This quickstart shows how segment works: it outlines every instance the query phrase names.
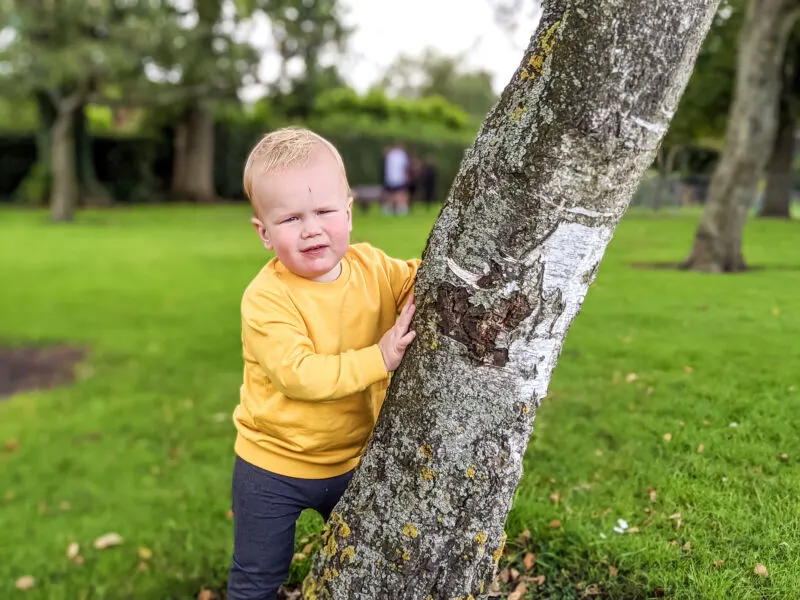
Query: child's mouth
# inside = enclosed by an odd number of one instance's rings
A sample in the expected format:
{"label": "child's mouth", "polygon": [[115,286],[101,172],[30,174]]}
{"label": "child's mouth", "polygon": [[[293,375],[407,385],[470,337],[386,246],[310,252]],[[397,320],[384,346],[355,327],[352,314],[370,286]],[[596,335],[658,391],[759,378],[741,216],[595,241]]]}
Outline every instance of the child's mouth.
{"label": "child's mouth", "polygon": [[316,254],[320,253],[326,249],[328,245],[318,245],[302,250],[302,253],[307,254]]}

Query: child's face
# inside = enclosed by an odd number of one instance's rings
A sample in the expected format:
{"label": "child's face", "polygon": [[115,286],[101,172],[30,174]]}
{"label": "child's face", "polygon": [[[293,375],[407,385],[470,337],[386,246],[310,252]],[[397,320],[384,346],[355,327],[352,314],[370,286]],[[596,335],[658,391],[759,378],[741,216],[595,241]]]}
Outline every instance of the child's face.
{"label": "child's face", "polygon": [[253,196],[257,201],[259,218],[254,218],[253,222],[266,248],[274,250],[278,259],[294,274],[315,281],[328,282],[336,279],[340,272],[340,262],[349,247],[352,224],[351,204],[341,169],[327,148],[320,146],[313,153],[307,164],[278,172],[257,175],[253,183]]}

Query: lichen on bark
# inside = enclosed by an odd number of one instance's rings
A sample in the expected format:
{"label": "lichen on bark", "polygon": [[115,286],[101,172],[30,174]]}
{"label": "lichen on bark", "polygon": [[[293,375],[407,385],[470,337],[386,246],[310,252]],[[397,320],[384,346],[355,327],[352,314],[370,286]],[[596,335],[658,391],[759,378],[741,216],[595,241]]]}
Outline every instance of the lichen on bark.
{"label": "lichen on bark", "polygon": [[[579,311],[606,248],[644,170],[650,165],[690,74],[695,57],[715,11],[717,0],[677,0],[654,3],[649,0],[555,0],[549,2],[530,46],[500,100],[487,117],[467,154],[428,241],[416,285],[418,336],[395,375],[365,456],[326,530],[324,542],[336,551],[318,553],[305,586],[306,597],[340,600],[403,600],[485,598],[505,541],[504,525],[522,469],[522,460],[538,406],[544,396],[569,326]],[[348,537],[342,538],[342,523],[347,524]]]}

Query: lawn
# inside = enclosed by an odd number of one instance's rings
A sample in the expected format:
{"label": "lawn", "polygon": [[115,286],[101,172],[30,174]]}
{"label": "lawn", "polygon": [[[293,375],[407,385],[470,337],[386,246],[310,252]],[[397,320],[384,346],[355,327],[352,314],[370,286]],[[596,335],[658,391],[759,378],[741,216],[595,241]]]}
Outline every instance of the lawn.
{"label": "lawn", "polygon": [[[602,589],[604,598],[796,598],[800,584],[800,316],[800,223],[750,222],[746,234],[746,257],[761,268],[742,275],[722,276],[633,268],[631,263],[681,260],[689,250],[698,214],[629,212],[620,226],[565,347],[547,399],[538,413],[517,497],[508,522],[509,552],[503,562],[524,571],[523,555],[534,551],[537,560],[529,575],[546,575],[543,584],[528,582],[529,598],[582,598]],[[216,207],[157,207],[82,213],[75,225],[51,226],[42,213],[0,210],[0,339],[4,345],[70,343],[90,349],[74,385],[0,399],[0,598],[194,598],[201,587],[223,585],[231,551],[230,482],[234,433],[230,415],[238,399],[241,370],[238,304],[244,287],[266,259],[241,205]],[[400,257],[419,256],[435,215],[418,212],[405,219],[358,215],[353,240],[367,240]],[[302,517],[298,550],[322,523],[310,512]],[[119,546],[95,550],[92,542],[111,531],[123,538]],[[33,576],[36,584],[25,592],[14,589],[21,576]],[[67,548],[78,542],[80,559],[68,559]],[[620,518],[628,524],[623,534],[613,531]],[[765,566],[767,577],[753,573],[757,563]],[[297,562],[294,576],[299,576],[306,561]]]}

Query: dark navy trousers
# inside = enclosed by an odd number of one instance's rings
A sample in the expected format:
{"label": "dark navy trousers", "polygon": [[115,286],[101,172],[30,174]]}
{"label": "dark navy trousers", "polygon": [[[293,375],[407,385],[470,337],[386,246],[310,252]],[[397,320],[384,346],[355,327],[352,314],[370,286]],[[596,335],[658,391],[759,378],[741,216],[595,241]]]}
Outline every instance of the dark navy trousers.
{"label": "dark navy trousers", "polygon": [[232,487],[232,499],[234,518],[234,550],[227,588],[227,600],[276,600],[278,589],[287,577],[294,552],[295,524],[302,510],[310,508],[318,511],[326,521],[334,507],[346,489],[353,472],[327,479],[299,479],[276,474],[257,467],[237,457],[235,462]]}

